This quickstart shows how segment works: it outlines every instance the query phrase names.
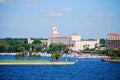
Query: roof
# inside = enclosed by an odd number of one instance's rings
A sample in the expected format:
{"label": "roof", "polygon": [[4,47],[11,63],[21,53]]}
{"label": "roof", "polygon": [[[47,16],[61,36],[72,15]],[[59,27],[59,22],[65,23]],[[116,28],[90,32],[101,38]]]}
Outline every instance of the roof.
{"label": "roof", "polygon": [[112,37],[116,37],[120,36],[120,34],[114,33],[109,33],[108,36]]}
{"label": "roof", "polygon": [[60,34],[52,34],[52,37],[60,37]]}
{"label": "roof", "polygon": [[75,34],[70,34],[70,36],[79,36],[81,35],[77,34],[73,33]]}

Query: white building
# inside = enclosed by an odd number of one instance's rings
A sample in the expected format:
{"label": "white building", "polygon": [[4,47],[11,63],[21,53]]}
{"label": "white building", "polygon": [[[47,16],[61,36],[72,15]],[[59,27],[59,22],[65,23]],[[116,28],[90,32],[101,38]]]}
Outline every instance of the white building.
{"label": "white building", "polygon": [[[58,33],[57,28],[55,25],[52,27],[52,33],[50,37],[49,36],[48,40],[43,41],[45,40],[40,40],[43,42],[47,42],[48,45],[52,43],[62,43],[68,45],[70,49],[71,47],[71,49],[76,51],[81,50],[85,50],[83,49],[87,48],[91,49],[97,47],[95,46],[99,46],[99,39],[91,40],[81,40],[81,36],[78,34],[71,34],[68,36],[62,36]],[[28,44],[30,44],[34,41],[29,38],[28,40]]]}
{"label": "white building", "polygon": [[76,50],[74,51],[82,50],[86,48],[87,48],[91,49],[97,47],[95,46],[99,46],[99,39],[91,40],[81,40],[81,36],[78,34],[71,34],[68,36],[61,36],[57,31],[57,27],[55,26],[53,26],[52,31],[52,35],[48,38],[48,42],[51,43],[63,43],[69,45],[71,49]]}

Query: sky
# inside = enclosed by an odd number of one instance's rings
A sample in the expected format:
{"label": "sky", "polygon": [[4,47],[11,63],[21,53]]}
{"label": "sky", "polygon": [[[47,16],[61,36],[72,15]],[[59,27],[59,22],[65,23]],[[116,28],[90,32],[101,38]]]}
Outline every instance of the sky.
{"label": "sky", "polygon": [[72,33],[78,34],[80,35],[82,39],[91,39],[102,38],[106,38],[107,34],[110,33],[119,33],[120,35],[120,0],[0,0],[0,38],[48,38],[51,34],[53,24],[54,25],[56,25],[59,33],[64,36],[68,36],[70,34],[74,34]]}

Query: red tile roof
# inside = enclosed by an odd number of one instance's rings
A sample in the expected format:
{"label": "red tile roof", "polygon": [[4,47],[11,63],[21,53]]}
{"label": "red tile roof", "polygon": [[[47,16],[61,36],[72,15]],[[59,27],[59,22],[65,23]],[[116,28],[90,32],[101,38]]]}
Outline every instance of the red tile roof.
{"label": "red tile roof", "polygon": [[64,37],[59,34],[52,34],[52,37]]}
{"label": "red tile roof", "polygon": [[115,37],[120,36],[120,34],[114,33],[109,33],[108,36],[113,37]]}

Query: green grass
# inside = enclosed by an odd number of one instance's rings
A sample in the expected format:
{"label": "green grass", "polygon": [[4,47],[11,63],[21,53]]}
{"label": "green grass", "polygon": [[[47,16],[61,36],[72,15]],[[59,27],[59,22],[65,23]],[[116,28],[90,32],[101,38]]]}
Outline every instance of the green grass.
{"label": "green grass", "polygon": [[22,62],[23,63],[33,63],[46,62],[51,62],[48,60],[0,60],[0,63],[17,63],[15,62],[20,63]]}

